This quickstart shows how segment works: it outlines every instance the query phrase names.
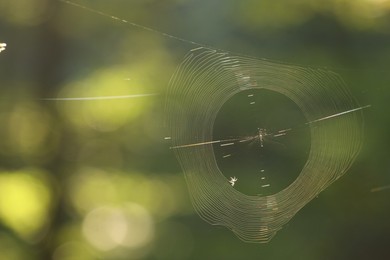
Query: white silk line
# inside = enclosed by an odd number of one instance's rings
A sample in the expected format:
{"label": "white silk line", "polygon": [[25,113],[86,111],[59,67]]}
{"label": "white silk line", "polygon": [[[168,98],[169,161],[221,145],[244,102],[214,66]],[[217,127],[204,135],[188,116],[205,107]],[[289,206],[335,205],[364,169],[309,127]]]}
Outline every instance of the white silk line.
{"label": "white silk line", "polygon": [[38,100],[49,101],[79,101],[98,100],[106,100],[123,99],[127,99],[145,97],[159,95],[155,93],[151,93],[153,94],[141,94],[129,95],[111,96],[107,96],[87,97],[73,97],[46,98],[42,98]]}
{"label": "white silk line", "polygon": [[308,122],[305,124],[310,124],[321,121],[329,119],[340,116],[346,114],[361,110],[363,110],[363,109],[371,107],[371,105],[367,105],[365,106],[364,106],[357,108],[346,111],[345,111],[328,116],[318,119]]}

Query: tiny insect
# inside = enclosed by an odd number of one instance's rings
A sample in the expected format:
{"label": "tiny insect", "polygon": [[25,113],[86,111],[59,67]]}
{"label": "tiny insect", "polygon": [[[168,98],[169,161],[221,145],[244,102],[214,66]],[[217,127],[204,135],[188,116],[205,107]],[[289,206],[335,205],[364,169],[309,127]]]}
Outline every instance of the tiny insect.
{"label": "tiny insect", "polygon": [[230,177],[230,180],[229,182],[234,188],[235,182],[239,179],[235,177]]}

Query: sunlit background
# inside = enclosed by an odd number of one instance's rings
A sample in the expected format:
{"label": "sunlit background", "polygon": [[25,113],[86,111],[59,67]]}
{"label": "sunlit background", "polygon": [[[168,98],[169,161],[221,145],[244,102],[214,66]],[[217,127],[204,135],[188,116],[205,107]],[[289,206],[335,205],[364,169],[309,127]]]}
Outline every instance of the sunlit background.
{"label": "sunlit background", "polygon": [[[0,259],[50,259],[59,260],[82,259],[388,259],[390,235],[390,188],[389,142],[390,120],[388,106],[390,75],[390,0],[295,0],[291,1],[257,0],[234,1],[230,0],[73,0],[78,3],[159,31],[152,32],[54,0],[0,0],[0,44],[0,69],[0,233]],[[241,54],[309,67],[327,68],[340,74],[360,103],[373,106],[364,111],[366,118],[365,145],[358,160],[347,175],[335,183],[296,215],[288,225],[268,244],[245,244],[224,227],[212,226],[201,220],[193,210],[183,174],[165,138],[164,110],[165,94],[170,77],[188,51],[199,46],[188,42],[192,41]],[[117,99],[54,101],[50,98],[100,97],[149,94],[144,97]],[[163,32],[189,40],[185,42],[158,33]]]}

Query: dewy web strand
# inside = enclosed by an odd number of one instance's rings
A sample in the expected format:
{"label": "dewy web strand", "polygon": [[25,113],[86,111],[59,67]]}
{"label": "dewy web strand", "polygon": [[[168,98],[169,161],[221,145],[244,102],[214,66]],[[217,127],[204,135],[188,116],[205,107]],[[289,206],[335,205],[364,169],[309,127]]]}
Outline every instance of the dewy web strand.
{"label": "dewy web strand", "polygon": [[135,27],[145,31],[148,31],[152,33],[159,34],[164,37],[170,38],[174,40],[182,42],[187,43],[205,48],[215,49],[215,48],[207,46],[206,44],[203,44],[189,40],[182,38],[163,32],[156,30],[152,28],[148,27],[132,22],[126,20],[116,16],[108,14],[103,12],[77,3],[72,1],[66,0],[57,0],[61,2],[87,11],[110,19],[115,20],[133,27]]}
{"label": "dewy web strand", "polygon": [[[184,172],[195,209],[202,218],[212,224],[225,226],[230,229],[242,240],[250,242],[267,242],[303,207],[323,190],[345,173],[354,161],[361,147],[363,123],[362,114],[357,103],[348,91],[340,77],[332,72],[303,68],[226,54],[204,49],[199,49],[189,53],[171,79],[166,107],[171,135],[172,146]],[[310,124],[311,146],[307,161],[297,179],[285,189],[275,194],[267,196],[248,196],[236,190],[234,186],[236,179],[227,180],[217,165],[213,147],[213,125],[217,115],[224,103],[236,94],[249,89],[264,89],[276,92],[286,96],[296,103]],[[329,120],[324,119],[330,115],[338,115]],[[232,142],[232,140],[221,140],[221,142]]]}

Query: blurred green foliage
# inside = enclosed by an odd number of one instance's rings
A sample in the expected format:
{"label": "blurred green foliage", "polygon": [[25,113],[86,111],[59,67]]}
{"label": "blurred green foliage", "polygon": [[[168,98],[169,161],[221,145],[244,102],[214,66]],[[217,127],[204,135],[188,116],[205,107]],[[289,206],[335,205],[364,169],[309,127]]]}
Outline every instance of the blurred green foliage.
{"label": "blurred green foliage", "polygon": [[[0,53],[0,252],[0,259],[252,259],[384,259],[390,256],[388,245],[390,234],[388,191],[370,193],[370,188],[390,184],[388,159],[389,127],[388,107],[390,55],[390,0],[326,0],[262,1],[150,0],[76,1],[81,4],[179,37],[247,55],[309,66],[327,67],[340,73],[361,103],[374,105],[367,113],[367,140],[361,156],[348,175],[321,194],[318,200],[309,204],[267,246],[241,243],[228,229],[209,226],[194,213],[180,168],[164,140],[164,94],[171,75],[187,51],[197,46],[97,15],[82,9],[55,0],[0,0],[0,42],[8,43],[6,49]],[[131,99],[83,101],[46,101],[42,98],[110,96],[159,93],[159,96]]]}

